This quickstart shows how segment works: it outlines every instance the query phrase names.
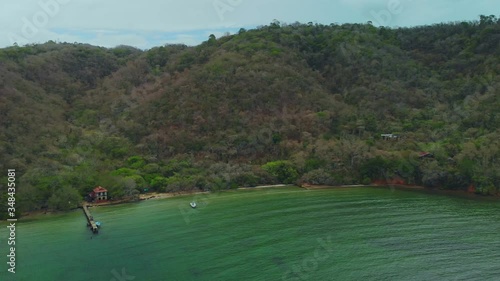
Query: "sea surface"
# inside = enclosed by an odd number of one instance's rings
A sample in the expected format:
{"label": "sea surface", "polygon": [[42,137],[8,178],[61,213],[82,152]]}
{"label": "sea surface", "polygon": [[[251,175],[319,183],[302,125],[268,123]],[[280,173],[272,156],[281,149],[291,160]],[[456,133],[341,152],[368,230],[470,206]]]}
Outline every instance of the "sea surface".
{"label": "sea surface", "polygon": [[[500,202],[496,200],[471,199],[411,190],[396,190],[388,188],[338,188],[315,190],[288,187],[283,188],[230,191],[212,194],[148,200],[138,203],[90,208],[94,218],[103,224],[98,235],[91,235],[81,210],[55,215],[42,215],[25,219],[16,224],[16,274],[7,272],[7,230],[5,222],[1,222],[0,237],[1,262],[0,269],[0,280],[55,281],[101,280],[106,281],[199,280],[479,280],[500,280]],[[199,206],[193,210],[188,204],[195,200]]]}

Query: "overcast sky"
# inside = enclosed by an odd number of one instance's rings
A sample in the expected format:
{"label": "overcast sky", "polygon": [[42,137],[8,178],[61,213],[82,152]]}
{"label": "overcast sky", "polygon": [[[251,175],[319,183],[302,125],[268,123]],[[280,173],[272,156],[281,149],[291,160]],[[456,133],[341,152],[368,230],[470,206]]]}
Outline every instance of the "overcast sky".
{"label": "overcast sky", "polygon": [[210,34],[221,35],[225,32],[234,33],[243,27],[248,29],[268,24],[274,20],[289,23],[297,21],[304,23],[311,22],[324,24],[337,23],[365,23],[371,20],[375,26],[411,26],[463,20],[475,20],[482,14],[500,16],[500,0],[176,0],[34,0],[1,0],[0,19],[0,47],[10,46],[16,41],[20,46],[29,43],[41,43],[51,40],[59,42],[79,42],[108,47],[112,47],[123,44],[145,49],[170,43],[183,43],[189,45],[196,45],[206,40]]}

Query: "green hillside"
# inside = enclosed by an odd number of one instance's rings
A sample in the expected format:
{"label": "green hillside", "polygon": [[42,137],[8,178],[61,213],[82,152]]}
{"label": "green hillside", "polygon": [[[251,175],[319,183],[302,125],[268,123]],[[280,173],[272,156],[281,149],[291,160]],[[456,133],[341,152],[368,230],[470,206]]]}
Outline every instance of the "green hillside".
{"label": "green hillside", "polygon": [[215,190],[274,183],[351,184],[378,182],[402,182],[446,189],[467,189],[473,186],[478,193],[498,195],[500,183],[500,20],[494,16],[481,16],[478,21],[393,29],[363,24],[325,25],[275,22],[252,30],[241,29],[238,34],[219,38],[212,36],[200,46],[168,45],[144,51],[125,46],[108,49],[88,45],[50,42],[41,45],[15,46],[0,50],[0,164],[3,174],[0,178],[2,190],[7,186],[7,169],[17,169],[17,207],[23,211],[45,208],[68,210],[96,185],[106,186],[114,198],[133,196],[147,188],[154,191]]}

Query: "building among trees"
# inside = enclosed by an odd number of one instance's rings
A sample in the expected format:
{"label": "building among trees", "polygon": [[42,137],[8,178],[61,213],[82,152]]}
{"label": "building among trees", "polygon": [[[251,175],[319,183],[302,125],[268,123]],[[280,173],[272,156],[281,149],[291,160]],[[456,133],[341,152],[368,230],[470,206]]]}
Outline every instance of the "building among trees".
{"label": "building among trees", "polygon": [[381,134],[381,138],[385,140],[399,139],[399,136],[395,134]]}
{"label": "building among trees", "polygon": [[89,195],[90,200],[93,202],[100,202],[107,201],[108,199],[108,190],[100,186],[99,186],[95,188],[94,188],[92,192]]}

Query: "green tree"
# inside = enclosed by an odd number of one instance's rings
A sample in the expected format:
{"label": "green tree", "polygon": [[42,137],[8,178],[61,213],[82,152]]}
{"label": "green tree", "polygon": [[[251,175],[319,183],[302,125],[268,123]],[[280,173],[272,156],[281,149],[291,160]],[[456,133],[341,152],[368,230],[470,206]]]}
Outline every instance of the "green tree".
{"label": "green tree", "polygon": [[275,161],[269,162],[262,166],[262,169],[266,171],[270,174],[275,177],[278,182],[287,184],[294,183],[298,179],[299,175],[296,169],[291,162],[283,160],[278,160],[280,161]]}
{"label": "green tree", "polygon": [[78,207],[81,202],[82,202],[82,198],[78,192],[78,191],[72,188],[67,186],[63,186],[55,191],[49,199],[48,204],[49,209],[54,210],[66,211]]}
{"label": "green tree", "polygon": [[142,158],[144,157],[138,156],[132,156],[127,159],[127,163],[130,168],[135,169],[139,169],[143,168],[146,164],[146,161]]}
{"label": "green tree", "polygon": [[393,165],[391,165],[391,161],[385,159],[380,156],[366,160],[360,167],[360,174],[363,179],[368,178],[372,180],[378,180],[382,179],[383,180],[387,179],[392,172],[391,170]]}
{"label": "green tree", "polygon": [[153,178],[150,183],[151,187],[156,191],[163,191],[166,187],[168,183],[168,179],[164,177],[160,176],[156,176],[158,177]]}

